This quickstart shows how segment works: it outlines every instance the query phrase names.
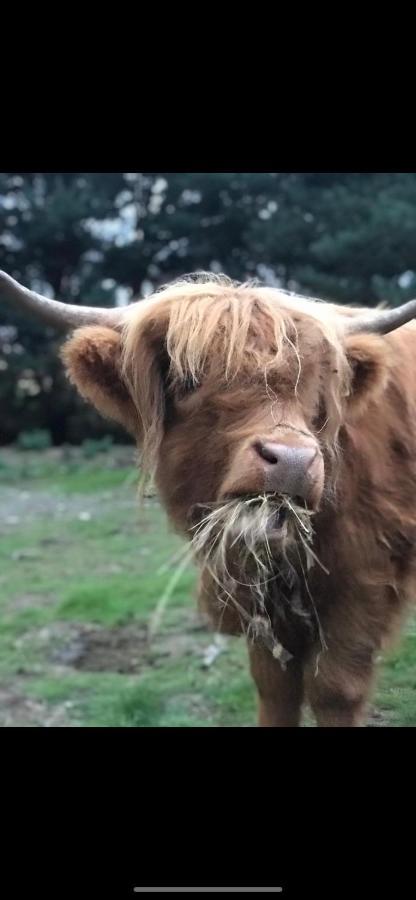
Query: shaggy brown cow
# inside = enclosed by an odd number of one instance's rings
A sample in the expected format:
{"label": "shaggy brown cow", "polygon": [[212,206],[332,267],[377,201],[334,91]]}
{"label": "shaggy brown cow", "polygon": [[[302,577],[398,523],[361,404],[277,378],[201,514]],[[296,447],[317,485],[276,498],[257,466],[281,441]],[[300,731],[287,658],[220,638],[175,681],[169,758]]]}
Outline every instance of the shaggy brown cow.
{"label": "shaggy brown cow", "polygon": [[313,301],[273,289],[207,276],[178,282],[123,310],[102,310],[73,307],[47,300],[26,290],[3,273],[0,284],[4,296],[65,328],[78,326],[63,348],[63,360],[72,383],[100,412],[122,424],[142,448],[144,466],[153,471],[162,500],[172,522],[191,542],[200,564],[199,602],[218,631],[247,634],[252,674],[258,689],[260,725],[298,726],[304,701],[308,701],[320,726],[355,726],[363,723],[378,657],[394,636],[415,589],[416,485],[416,333],[414,323],[406,324],[416,313],[414,301],[397,310],[359,310]]}

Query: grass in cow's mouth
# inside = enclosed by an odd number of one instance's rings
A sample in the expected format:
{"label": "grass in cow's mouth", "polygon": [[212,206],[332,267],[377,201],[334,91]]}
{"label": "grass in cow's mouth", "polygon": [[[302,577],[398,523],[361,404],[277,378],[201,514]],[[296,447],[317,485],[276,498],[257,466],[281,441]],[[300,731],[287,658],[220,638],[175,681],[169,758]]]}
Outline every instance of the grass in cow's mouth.
{"label": "grass in cow's mouth", "polygon": [[205,563],[209,562],[218,570],[227,571],[227,558],[232,550],[242,571],[249,571],[254,566],[257,575],[267,576],[271,567],[272,553],[270,542],[278,541],[283,555],[288,544],[301,533],[303,542],[309,545],[314,537],[311,522],[311,512],[293,501],[285,495],[264,493],[233,498],[211,504],[207,504],[194,511],[197,521],[190,529],[192,536],[192,546],[197,558]]}
{"label": "grass in cow's mouth", "polygon": [[[311,517],[315,514],[297,499],[294,500],[286,495],[269,492],[265,493],[230,497],[216,503],[200,505],[193,510],[195,524],[191,526],[191,531],[199,533],[201,526],[206,525],[211,531],[216,526],[225,530],[229,538],[232,531],[238,528],[239,532],[238,537],[243,536],[242,525],[246,526],[249,531],[255,531],[257,535],[256,543],[265,539],[267,535],[274,531],[282,531],[281,538],[287,537],[283,531],[285,525],[291,520],[300,528],[305,536],[312,537]],[[194,547],[200,542],[194,540]]]}
{"label": "grass in cow's mouth", "polygon": [[[319,561],[312,547],[313,531],[311,520],[313,513],[287,495],[264,493],[226,499],[221,502],[200,507],[198,521],[191,527],[192,547],[198,561],[210,574],[218,590],[218,596],[225,606],[233,604],[240,616],[243,628],[249,636],[260,637],[270,648],[273,654],[284,664],[290,656],[283,648],[273,630],[267,603],[271,584],[279,578],[292,586],[298,577],[298,572],[288,555],[292,547],[297,556],[309,599],[309,611],[299,608],[294,610],[305,618],[316,619],[321,633],[317,612],[307,585],[307,572]],[[322,647],[326,644],[321,634]]]}

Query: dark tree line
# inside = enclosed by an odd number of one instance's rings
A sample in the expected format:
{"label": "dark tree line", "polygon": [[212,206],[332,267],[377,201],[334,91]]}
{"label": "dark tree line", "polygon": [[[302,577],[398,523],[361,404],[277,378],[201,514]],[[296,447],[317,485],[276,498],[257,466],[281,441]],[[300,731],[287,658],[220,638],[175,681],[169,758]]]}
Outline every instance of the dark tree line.
{"label": "dark tree line", "polygon": [[[416,294],[416,173],[387,174],[315,173],[207,173],[175,174],[153,173],[0,173],[0,266],[26,285],[59,298],[91,305],[110,305],[136,297],[173,278],[198,269],[221,271],[239,280],[254,277],[308,294],[342,302],[374,305],[384,299],[395,305]],[[44,429],[55,443],[118,432],[82,404],[65,382],[57,353],[59,343],[54,333],[7,309],[0,309],[0,443],[12,442],[23,430]]]}

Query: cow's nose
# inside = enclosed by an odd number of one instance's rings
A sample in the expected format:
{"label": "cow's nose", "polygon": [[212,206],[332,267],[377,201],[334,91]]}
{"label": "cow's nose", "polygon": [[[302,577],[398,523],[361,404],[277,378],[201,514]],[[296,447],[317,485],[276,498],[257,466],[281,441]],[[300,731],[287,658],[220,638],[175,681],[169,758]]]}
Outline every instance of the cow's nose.
{"label": "cow's nose", "polygon": [[316,447],[300,446],[292,446],[278,443],[257,441],[253,448],[262,460],[265,466],[265,482],[266,490],[287,494],[293,497],[299,497],[308,501],[311,491],[311,479],[309,471],[318,452]]}

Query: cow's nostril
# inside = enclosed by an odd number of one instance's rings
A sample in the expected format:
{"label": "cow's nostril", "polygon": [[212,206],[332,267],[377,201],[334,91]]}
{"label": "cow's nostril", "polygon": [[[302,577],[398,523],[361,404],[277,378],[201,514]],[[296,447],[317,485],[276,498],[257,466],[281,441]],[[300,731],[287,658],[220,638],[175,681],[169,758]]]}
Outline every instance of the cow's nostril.
{"label": "cow's nostril", "polygon": [[270,445],[263,444],[259,442],[255,443],[255,448],[259,456],[266,461],[273,465],[278,464],[278,455],[274,448]]}

